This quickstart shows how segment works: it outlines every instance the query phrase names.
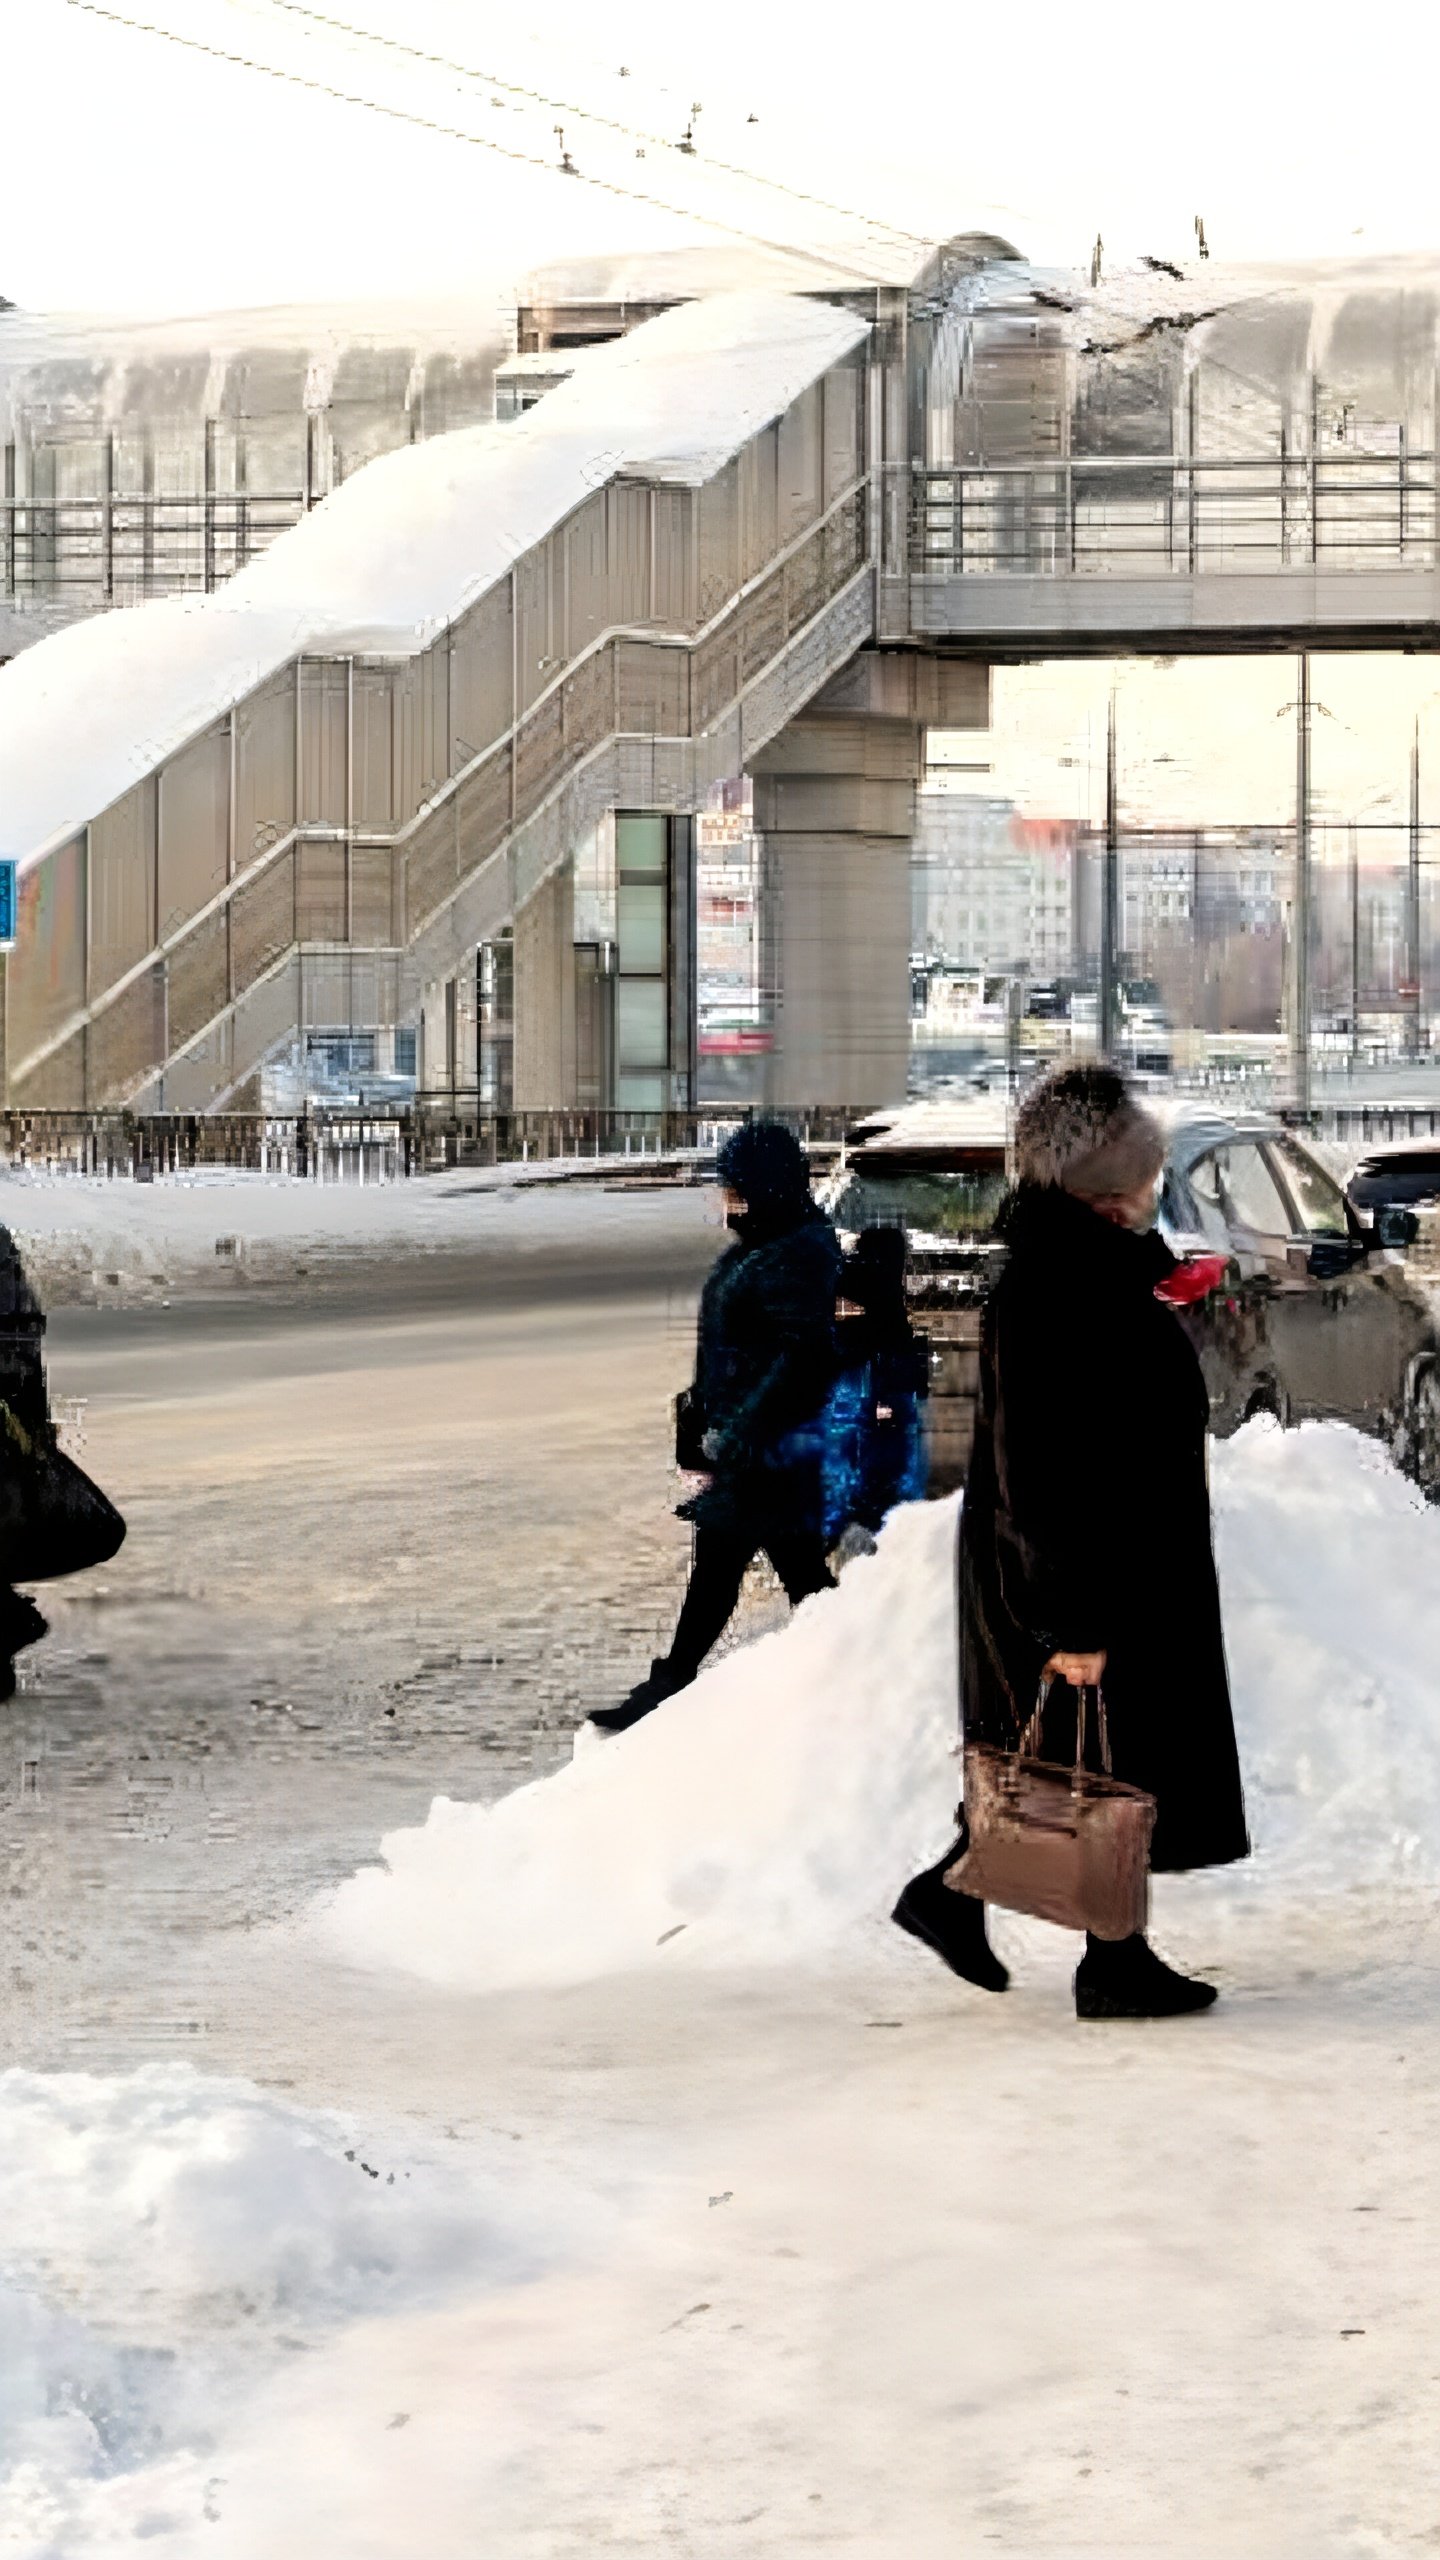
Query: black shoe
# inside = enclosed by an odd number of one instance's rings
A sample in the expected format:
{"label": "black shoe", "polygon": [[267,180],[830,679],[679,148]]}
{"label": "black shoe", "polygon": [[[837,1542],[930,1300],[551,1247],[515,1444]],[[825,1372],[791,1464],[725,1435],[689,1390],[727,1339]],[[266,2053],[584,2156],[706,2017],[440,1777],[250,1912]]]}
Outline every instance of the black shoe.
{"label": "black shoe", "polygon": [[626,1698],[614,1706],[591,1710],[587,1720],[599,1730],[612,1733],[628,1730],[688,1683],[674,1675],[665,1660],[657,1660],[652,1666],[650,1674],[632,1690]]}
{"label": "black shoe", "polygon": [[11,1655],[43,1639],[49,1633],[49,1624],[34,1602],[25,1595],[11,1592],[0,1605],[0,1642]]}
{"label": "black shoe", "polygon": [[1149,2019],[1194,2014],[1211,2007],[1219,1996],[1215,1985],[1179,1974],[1159,1957],[1142,1934],[1115,1943],[1089,1938],[1074,1983],[1076,2012],[1081,2019]]}
{"label": "black shoe", "polygon": [[1009,1988],[1009,1972],[991,1947],[987,1937],[985,1905],[976,1898],[945,1885],[940,1869],[933,1869],[913,1879],[903,1891],[892,1913],[893,1922],[930,1948],[957,1976],[984,1990],[999,1993]]}

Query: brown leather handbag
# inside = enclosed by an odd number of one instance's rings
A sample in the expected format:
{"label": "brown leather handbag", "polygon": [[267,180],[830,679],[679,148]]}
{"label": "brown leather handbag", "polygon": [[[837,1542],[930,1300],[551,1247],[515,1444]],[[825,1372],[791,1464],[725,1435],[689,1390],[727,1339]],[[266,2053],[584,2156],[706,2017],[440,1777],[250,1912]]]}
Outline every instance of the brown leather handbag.
{"label": "brown leather handbag", "polygon": [[943,1878],[946,1884],[986,1902],[1108,1940],[1123,1939],[1146,1928],[1150,1842],[1157,1809],[1152,1795],[1113,1778],[1103,1693],[1095,1692],[1102,1775],[1085,1768],[1088,1691],[1077,1691],[1075,1764],[1067,1767],[1038,1757],[1043,1719],[1051,1683],[1042,1681],[1038,1704],[1014,1754],[978,1743],[964,1749],[964,1807],[969,1846]]}

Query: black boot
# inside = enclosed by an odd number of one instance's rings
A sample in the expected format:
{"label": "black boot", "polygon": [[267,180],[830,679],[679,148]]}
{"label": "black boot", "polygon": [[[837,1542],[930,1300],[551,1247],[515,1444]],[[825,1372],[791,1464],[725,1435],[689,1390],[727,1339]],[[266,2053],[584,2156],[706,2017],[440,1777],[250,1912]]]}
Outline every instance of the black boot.
{"label": "black boot", "polygon": [[1086,1952],[1077,1970],[1074,1987],[1077,2016],[1083,2019],[1149,2019],[1193,2014],[1210,2007],[1218,1997],[1216,1987],[1196,1978],[1186,1977],[1164,1963],[1141,1932],[1120,1941],[1102,1941],[1088,1935]]}
{"label": "black boot", "polygon": [[944,1873],[962,1851],[961,1843],[934,1867],[912,1879],[903,1891],[891,1915],[896,1924],[930,1948],[956,1975],[980,1988],[998,1993],[1008,1989],[1009,1972],[988,1943],[984,1902],[944,1884]]}
{"label": "black boot", "polygon": [[591,1710],[587,1720],[600,1730],[613,1733],[627,1730],[688,1684],[688,1676],[675,1672],[667,1658],[658,1658],[652,1664],[650,1673],[618,1705]]}
{"label": "black boot", "polygon": [[49,1631],[49,1624],[32,1599],[11,1590],[4,1590],[0,1595],[0,1649],[11,1656],[28,1646],[40,1641]]}

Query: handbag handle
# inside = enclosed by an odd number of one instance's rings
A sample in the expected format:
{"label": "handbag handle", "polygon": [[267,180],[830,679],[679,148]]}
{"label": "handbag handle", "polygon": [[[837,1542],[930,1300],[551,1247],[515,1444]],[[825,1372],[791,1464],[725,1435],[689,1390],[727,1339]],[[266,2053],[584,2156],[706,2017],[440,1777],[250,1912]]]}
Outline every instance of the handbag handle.
{"label": "handbag handle", "polygon": [[[1054,1682],[1052,1677],[1042,1675],[1036,1707],[1021,1737],[1018,1754],[1021,1758],[1038,1756],[1043,1718]],[[1077,1689],[1075,1773],[1077,1777],[1083,1772],[1088,1722],[1087,1701],[1090,1693],[1088,1685]],[[1102,1768],[1107,1777],[1113,1775],[1108,1729],[1108,1718],[1102,1685],[1095,1683],[1094,1692]]]}

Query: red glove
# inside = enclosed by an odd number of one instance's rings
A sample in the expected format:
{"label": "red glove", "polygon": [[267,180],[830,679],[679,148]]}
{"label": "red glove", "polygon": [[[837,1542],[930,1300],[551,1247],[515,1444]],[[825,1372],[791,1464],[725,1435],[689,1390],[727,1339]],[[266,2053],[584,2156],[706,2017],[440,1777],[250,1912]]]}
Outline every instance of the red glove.
{"label": "red glove", "polygon": [[1159,1285],[1154,1294],[1171,1307],[1190,1306],[1210,1295],[1222,1283],[1227,1267],[1226,1257],[1216,1254],[1198,1255],[1181,1263],[1170,1277]]}

